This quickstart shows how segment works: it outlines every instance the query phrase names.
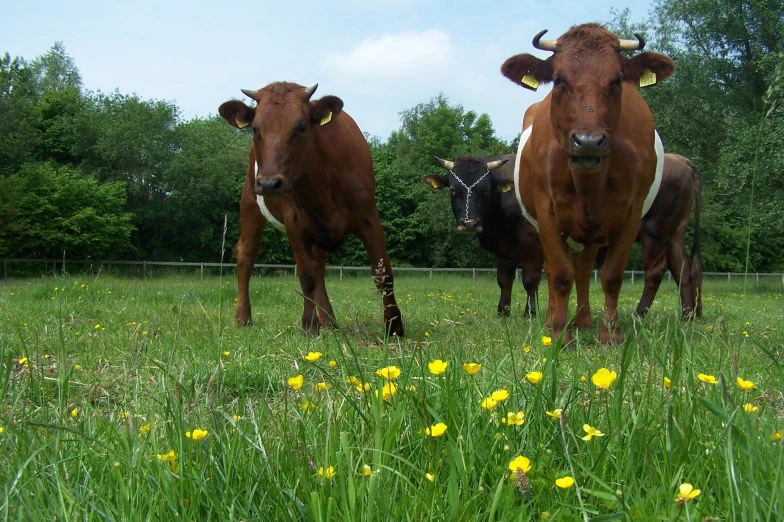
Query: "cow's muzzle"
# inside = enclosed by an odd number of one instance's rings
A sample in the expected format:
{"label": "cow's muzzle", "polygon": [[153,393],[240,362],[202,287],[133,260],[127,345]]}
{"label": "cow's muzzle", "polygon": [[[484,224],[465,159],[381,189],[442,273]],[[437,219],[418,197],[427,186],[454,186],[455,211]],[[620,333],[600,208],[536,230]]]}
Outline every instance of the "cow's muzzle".
{"label": "cow's muzzle", "polygon": [[268,178],[256,178],[256,186],[257,192],[261,195],[270,196],[279,195],[283,193],[284,182],[283,178],[279,176]]}
{"label": "cow's muzzle", "polygon": [[482,227],[477,219],[470,218],[468,219],[464,219],[459,221],[457,227],[458,232],[465,234],[474,235],[482,232],[483,228]]}
{"label": "cow's muzzle", "polygon": [[571,148],[570,160],[572,168],[583,170],[592,170],[596,169],[601,165],[602,157],[607,154],[608,137],[604,134],[586,134],[576,133],[571,136],[570,142]]}

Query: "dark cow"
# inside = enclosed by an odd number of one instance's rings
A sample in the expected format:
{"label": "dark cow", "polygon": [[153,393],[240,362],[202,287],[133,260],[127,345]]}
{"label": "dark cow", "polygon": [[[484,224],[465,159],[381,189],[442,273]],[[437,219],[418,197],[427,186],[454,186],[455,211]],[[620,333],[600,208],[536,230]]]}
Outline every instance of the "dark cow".
{"label": "dark cow", "polygon": [[267,223],[285,230],[294,255],[304,300],[302,327],[307,333],[317,333],[320,326],[335,325],[334,313],[326,291],[324,277],[327,253],[339,249],[348,233],[356,234],[362,241],[369,255],[375,284],[382,293],[386,331],[391,335],[403,336],[404,331],[400,313],[394,297],[392,272],[375,200],[375,181],[371,155],[366,141],[353,119],[343,110],[343,100],[332,95],[311,101],[316,85],[309,88],[293,83],[282,82],[271,84],[257,91],[242,90],[258,103],[254,109],[237,100],[222,103],[218,112],[231,125],[238,128],[252,127],[253,137],[249,167],[240,204],[241,232],[236,248],[238,281],[237,324],[248,324],[252,320],[248,284],[259,249],[261,233]]}
{"label": "dark cow", "polygon": [[[664,168],[659,192],[647,214],[643,217],[638,237],[642,244],[642,259],[645,272],[644,290],[636,311],[637,316],[644,317],[653,302],[666,270],[670,271],[680,291],[683,318],[701,317],[702,311],[701,297],[702,275],[702,264],[699,237],[701,198],[701,183],[698,169],[689,159],[676,154],[665,154]],[[695,203],[694,231],[691,263],[685,248],[685,236],[693,199]]]}
{"label": "dark cow", "polygon": [[482,248],[493,254],[496,260],[497,280],[501,292],[497,314],[510,315],[511,293],[517,265],[523,263],[523,285],[527,293],[525,316],[533,316],[536,312],[536,298],[542,270],[543,256],[538,233],[530,223],[524,219],[513,190],[514,155],[481,157],[477,156],[462,157],[453,162],[437,158],[438,163],[449,171],[447,175],[429,174],[422,180],[434,189],[450,188],[452,209],[457,223],[457,232],[476,235]]}
{"label": "dark cow", "polygon": [[[584,24],[572,28],[556,40],[541,40],[544,30],[533,39],[533,47],[554,52],[548,59],[542,60],[529,54],[517,55],[506,60],[500,69],[506,77],[529,88],[535,88],[540,83],[554,82],[554,86],[534,115],[533,124],[521,139],[519,185],[528,188],[521,195],[524,208],[532,221],[538,223],[545,259],[545,270],[548,282],[549,309],[554,335],[560,336],[566,327],[569,293],[576,282],[578,296],[587,296],[592,272],[599,249],[607,248],[600,275],[605,296],[604,317],[600,330],[600,342],[622,342],[617,312],[618,299],[630,250],[638,233],[642,217],[655,196],[663,167],[663,148],[654,127],[650,109],[635,88],[664,80],[674,72],[674,62],[663,54],[646,52],[627,59],[620,51],[642,49],[645,41],[637,34],[637,41],[621,40],[598,24]],[[574,324],[579,327],[591,325],[590,310],[579,305]],[[571,340],[571,332],[566,330],[565,341]]]}

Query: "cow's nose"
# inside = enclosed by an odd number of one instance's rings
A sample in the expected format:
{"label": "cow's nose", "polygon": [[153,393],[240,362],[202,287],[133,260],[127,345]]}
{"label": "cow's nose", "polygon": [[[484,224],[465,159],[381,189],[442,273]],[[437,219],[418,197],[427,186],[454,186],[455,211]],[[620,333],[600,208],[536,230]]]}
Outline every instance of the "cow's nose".
{"label": "cow's nose", "polygon": [[608,141],[606,134],[588,134],[574,133],[571,138],[571,142],[573,149],[573,154],[579,156],[596,156],[601,155],[607,145]]}
{"label": "cow's nose", "polygon": [[275,177],[273,178],[258,178],[256,182],[257,186],[259,192],[264,195],[273,194],[278,194],[282,188],[283,182],[280,177]]}
{"label": "cow's nose", "polygon": [[462,225],[467,228],[474,228],[478,224],[478,220],[473,218],[467,218],[462,220]]}

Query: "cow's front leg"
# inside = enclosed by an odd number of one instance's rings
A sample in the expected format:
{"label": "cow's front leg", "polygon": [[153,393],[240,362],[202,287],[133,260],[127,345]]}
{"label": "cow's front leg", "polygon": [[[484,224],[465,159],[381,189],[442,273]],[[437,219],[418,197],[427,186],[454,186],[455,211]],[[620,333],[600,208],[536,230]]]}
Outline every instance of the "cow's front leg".
{"label": "cow's front leg", "polygon": [[234,253],[237,263],[237,269],[238,290],[235,317],[237,325],[247,325],[252,323],[251,307],[249,296],[249,281],[254,269],[254,265],[258,255],[262,232],[267,222],[261,213],[254,194],[246,185],[240,204],[241,227],[239,240],[234,249]]}
{"label": "cow's front leg", "polygon": [[[605,297],[603,319],[600,330],[600,342],[605,345],[613,342],[617,344],[623,343],[617,312],[618,300],[623,280],[624,272],[632,246],[639,230],[639,220],[629,217],[626,221],[625,227],[613,243],[609,245],[607,255],[601,270],[602,285]],[[635,215],[633,211],[630,216]]]}
{"label": "cow's front leg", "polygon": [[[555,216],[550,212],[538,212],[540,219],[539,223],[541,240],[545,259],[544,263],[551,301],[553,337],[560,337],[567,325],[569,296],[574,282],[574,267],[572,258],[556,224]],[[571,341],[571,332],[567,331],[564,336],[564,345]]]}
{"label": "cow's front leg", "polygon": [[321,326],[337,327],[337,323],[335,318],[333,309],[326,290],[325,279],[325,272],[327,257],[327,252],[313,246],[313,256],[315,260],[315,274],[314,278],[315,286],[314,292],[315,298],[315,302],[318,307],[318,321]]}
{"label": "cow's front leg", "polygon": [[393,276],[390,262],[386,247],[384,231],[376,210],[373,210],[358,235],[364,244],[370,259],[370,266],[374,282],[381,293],[384,310],[385,331],[387,335],[404,336],[404,330],[401,314],[395,299],[394,292]]}
{"label": "cow's front leg", "polygon": [[523,264],[523,285],[526,292],[526,299],[525,316],[530,317],[536,317],[538,288],[542,277],[543,262],[543,256],[541,244],[538,234],[531,233],[531,240],[526,239],[523,243],[525,250],[525,258]]}
{"label": "cow's front leg", "polygon": [[596,259],[597,247],[589,247],[584,249],[575,256],[575,276],[577,299],[577,309],[574,323],[576,327],[585,329],[593,327],[593,323],[590,308],[590,282]]}
{"label": "cow's front leg", "polygon": [[516,264],[496,257],[497,275],[497,282],[501,292],[497,310],[498,316],[510,316],[511,302],[512,288],[515,277],[515,272]]}
{"label": "cow's front leg", "polygon": [[306,334],[317,335],[319,331],[319,315],[315,308],[316,300],[317,276],[317,263],[312,253],[312,245],[303,243],[305,242],[295,234],[290,234],[289,237],[296,264],[297,272],[304,301],[301,327]]}

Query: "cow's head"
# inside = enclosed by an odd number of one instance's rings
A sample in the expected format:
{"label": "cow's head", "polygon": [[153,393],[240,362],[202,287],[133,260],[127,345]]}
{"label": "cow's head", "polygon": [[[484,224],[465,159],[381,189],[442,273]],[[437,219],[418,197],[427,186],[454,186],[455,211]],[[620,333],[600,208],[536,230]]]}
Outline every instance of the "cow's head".
{"label": "cow's head", "polygon": [[470,156],[459,158],[454,162],[435,157],[438,164],[449,171],[447,175],[429,174],[422,179],[425,183],[435,189],[449,188],[452,209],[457,223],[458,232],[469,234],[481,233],[485,224],[485,218],[488,210],[493,203],[494,194],[510,191],[513,187],[512,181],[496,176],[492,171],[504,165],[508,160],[504,159],[488,162],[481,158]]}
{"label": "cow's head", "polygon": [[590,171],[599,169],[603,160],[612,150],[613,136],[621,111],[621,89],[648,86],[665,79],[673,73],[675,66],[670,58],[660,53],[644,52],[630,58],[621,55],[621,51],[641,50],[646,45],[641,35],[635,34],[636,40],[622,40],[598,24],[584,24],[572,28],[556,40],[542,40],[545,30],[534,36],[533,45],[538,49],[552,51],[553,55],[543,60],[528,54],[520,54],[507,59],[501,68],[502,74],[514,82],[535,90],[539,83],[553,82],[551,105],[551,119],[556,138],[570,161],[573,170]]}
{"label": "cow's head", "polygon": [[316,135],[324,125],[330,124],[342,110],[343,100],[334,96],[327,96],[314,101],[310,99],[317,88],[317,84],[309,88],[293,83],[281,82],[271,84],[257,91],[242,89],[243,93],[257,102],[256,108],[252,108],[240,101],[234,100],[223,103],[219,108],[220,115],[231,125],[238,128],[251,127],[253,134],[253,141],[256,158],[256,191],[263,195],[281,195],[290,192],[302,176],[309,171],[314,161],[318,161],[316,150]]}

